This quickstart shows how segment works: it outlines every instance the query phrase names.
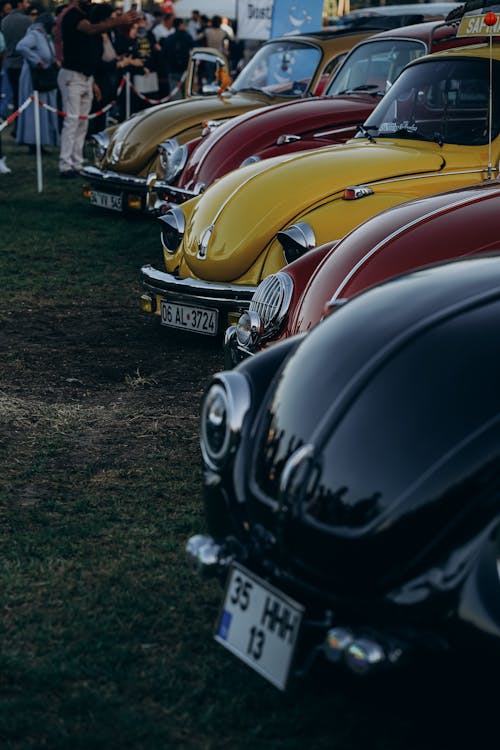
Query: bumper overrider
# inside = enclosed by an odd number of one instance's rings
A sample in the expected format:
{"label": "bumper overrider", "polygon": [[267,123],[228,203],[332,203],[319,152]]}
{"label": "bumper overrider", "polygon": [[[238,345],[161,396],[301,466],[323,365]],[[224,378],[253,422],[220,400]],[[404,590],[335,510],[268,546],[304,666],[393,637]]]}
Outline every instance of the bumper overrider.
{"label": "bumper overrider", "polygon": [[140,301],[142,312],[157,315],[162,325],[201,334],[214,336],[226,329],[229,323],[236,321],[247,308],[255,290],[254,286],[210,282],[196,279],[178,277],[173,274],[156,269],[149,264],[140,268],[144,291]]}
{"label": "bumper overrider", "polygon": [[83,168],[81,175],[90,183],[84,187],[84,196],[90,199],[90,203],[99,207],[125,212],[144,213],[142,212],[156,213],[156,195],[153,191],[155,177],[144,178],[123,174],[110,170],[102,170],[93,166]]}

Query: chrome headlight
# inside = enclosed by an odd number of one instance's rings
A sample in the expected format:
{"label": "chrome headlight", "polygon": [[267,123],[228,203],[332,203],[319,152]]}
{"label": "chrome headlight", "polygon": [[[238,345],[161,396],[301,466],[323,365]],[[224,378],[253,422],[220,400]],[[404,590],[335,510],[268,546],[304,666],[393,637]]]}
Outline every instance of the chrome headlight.
{"label": "chrome headlight", "polygon": [[109,134],[105,131],[102,131],[93,135],[91,140],[93,148],[94,162],[100,163],[105,155],[110,142]]}
{"label": "chrome headlight", "polygon": [[276,236],[283,248],[285,258],[288,264],[292,262],[301,256],[306,252],[316,247],[316,240],[314,232],[311,226],[305,222],[299,222],[282,231],[278,232]]}
{"label": "chrome headlight", "polygon": [[163,248],[170,254],[174,254],[178,248],[182,240],[185,230],[185,217],[182,209],[178,207],[174,207],[166,213],[158,218],[161,224],[161,240]]}
{"label": "chrome headlight", "polygon": [[188,155],[188,150],[186,145],[179,146],[177,139],[173,138],[162,143],[157,147],[160,155],[160,164],[165,181],[172,182],[182,170],[186,163]]}
{"label": "chrome headlight", "polygon": [[294,287],[292,279],[286,272],[278,272],[267,277],[259,284],[251,299],[248,312],[243,314],[238,321],[236,336],[239,344],[246,348],[250,348],[262,340],[266,339],[280,329],[288,312],[291,303]]}
{"label": "chrome headlight", "polygon": [[235,452],[238,445],[245,417],[250,407],[251,397],[249,384],[246,378],[241,374],[230,370],[216,376],[204,397],[201,409],[201,424],[200,445],[204,461],[212,469],[221,469]]}
{"label": "chrome headlight", "polygon": [[241,162],[240,167],[242,167],[262,161],[261,160],[261,158],[257,155],[256,154],[248,157]]}

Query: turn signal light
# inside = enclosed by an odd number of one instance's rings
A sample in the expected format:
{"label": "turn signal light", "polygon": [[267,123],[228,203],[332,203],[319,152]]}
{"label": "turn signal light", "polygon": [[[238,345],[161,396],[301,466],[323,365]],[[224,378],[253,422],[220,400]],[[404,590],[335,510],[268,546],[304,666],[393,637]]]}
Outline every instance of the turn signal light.
{"label": "turn signal light", "polygon": [[145,293],[140,296],[140,308],[141,312],[146,313],[153,313],[155,309],[155,303],[154,298],[149,294]]}
{"label": "turn signal light", "polygon": [[127,199],[127,207],[133,210],[142,211],[142,201],[141,197],[135,196],[128,196]]}
{"label": "turn signal light", "polygon": [[345,189],[343,197],[344,200],[356,200],[373,194],[374,192],[372,189],[366,186],[352,186]]}

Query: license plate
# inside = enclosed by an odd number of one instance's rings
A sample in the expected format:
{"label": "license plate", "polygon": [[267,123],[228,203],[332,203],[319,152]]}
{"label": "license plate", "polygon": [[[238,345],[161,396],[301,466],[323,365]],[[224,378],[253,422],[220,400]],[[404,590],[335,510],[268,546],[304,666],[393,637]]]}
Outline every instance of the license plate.
{"label": "license plate", "polygon": [[218,328],[218,311],[213,309],[202,308],[186,305],[177,304],[162,300],[160,309],[161,317],[161,323],[166,326],[176,328],[192,331],[206,335],[216,335]]}
{"label": "license plate", "polygon": [[281,690],[285,689],[289,675],[304,609],[301,605],[291,599],[274,587],[238,564],[234,564],[230,570],[223,604],[216,626],[215,639],[235,655]]}
{"label": "license plate", "polygon": [[92,191],[90,197],[91,204],[101,207],[122,212],[122,195],[110,194],[97,191]]}

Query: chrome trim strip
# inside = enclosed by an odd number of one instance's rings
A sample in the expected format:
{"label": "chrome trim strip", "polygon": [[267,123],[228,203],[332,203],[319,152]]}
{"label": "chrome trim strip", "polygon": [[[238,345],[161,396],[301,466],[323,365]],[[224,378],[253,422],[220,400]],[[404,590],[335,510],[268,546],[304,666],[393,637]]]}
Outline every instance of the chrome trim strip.
{"label": "chrome trim strip", "polygon": [[[363,183],[363,186],[370,185],[374,185],[372,186],[396,182],[402,182],[428,178],[434,178],[441,173],[442,168],[429,173],[420,173],[409,176],[398,176],[377,181]],[[480,169],[475,169],[444,172],[445,176],[472,174],[484,174],[487,176],[488,171],[487,168],[478,168]],[[494,169],[493,171],[498,171],[498,169]]]}

